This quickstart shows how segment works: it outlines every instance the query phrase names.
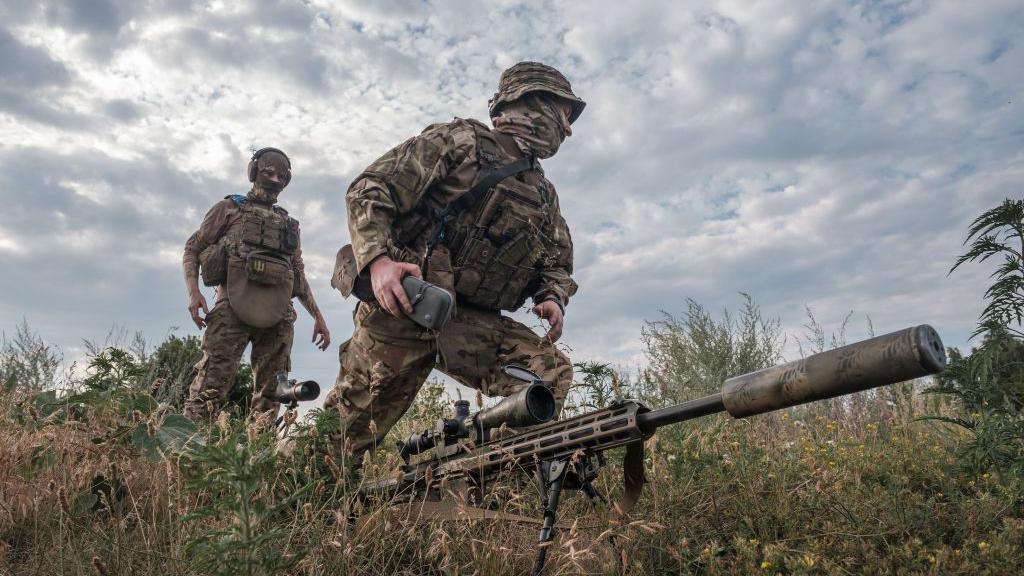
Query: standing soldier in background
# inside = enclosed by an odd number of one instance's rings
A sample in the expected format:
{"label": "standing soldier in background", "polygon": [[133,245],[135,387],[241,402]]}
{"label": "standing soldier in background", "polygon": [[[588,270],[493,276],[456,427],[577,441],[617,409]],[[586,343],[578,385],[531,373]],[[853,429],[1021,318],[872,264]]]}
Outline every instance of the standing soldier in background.
{"label": "standing soldier in background", "polygon": [[[460,119],[430,126],[372,163],[350,186],[346,196],[351,244],[341,250],[332,284],[346,296],[354,292],[363,300],[355,311],[353,337],[340,348],[341,370],[325,405],[341,413],[344,447],[358,458],[378,444],[407,409],[433,367],[490,396],[507,396],[527,385],[500,372],[501,365],[516,364],[530,368],[552,387],[560,409],[571,383],[572,369],[568,358],[553,345],[562,333],[565,306],[578,287],[572,279],[572,242],[553,186],[545,177],[538,160],[553,156],[585,106],[560,71],[540,63],[520,62],[501,74],[498,91],[488,104],[494,129],[474,119]],[[456,294],[457,313],[439,334],[426,331],[401,314],[413,310],[400,281],[411,273]],[[534,313],[551,324],[544,338],[500,312],[519,309],[530,298]]]}
{"label": "standing soldier in background", "polygon": [[[280,193],[291,180],[290,161],[284,153],[274,148],[264,148],[254,153],[248,164],[248,177],[253,186],[247,195],[229,195],[210,209],[199,228],[185,243],[183,262],[184,275],[192,319],[199,328],[207,328],[202,342],[203,355],[185,405],[185,414],[193,420],[210,419],[222,408],[246,346],[252,343],[251,360],[255,380],[251,411],[253,416],[268,412],[276,415],[279,404],[274,398],[277,372],[290,372],[290,358],[296,314],[290,300],[296,296],[314,320],[313,341],[322,351],[330,345],[330,334],[306,279],[301,252],[298,222],[276,203]],[[215,306],[210,311],[197,283],[200,269],[205,286],[217,286]]]}

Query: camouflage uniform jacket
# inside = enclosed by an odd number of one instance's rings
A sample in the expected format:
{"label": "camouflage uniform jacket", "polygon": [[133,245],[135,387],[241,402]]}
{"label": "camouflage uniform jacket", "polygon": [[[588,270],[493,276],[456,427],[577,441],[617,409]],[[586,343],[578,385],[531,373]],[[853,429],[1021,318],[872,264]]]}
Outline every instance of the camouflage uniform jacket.
{"label": "camouflage uniform jacket", "polygon": [[[197,231],[192,234],[186,242],[183,257],[183,270],[186,278],[198,276],[200,254],[209,247],[215,245],[230,231],[237,227],[242,216],[242,208],[232,195],[214,205],[207,213]],[[294,273],[294,282],[293,295],[300,296],[307,293],[309,288],[304,269],[300,239],[296,237],[296,247],[291,257],[291,262]],[[226,298],[227,293],[223,284],[218,286],[216,300],[220,301]],[[269,209],[255,203],[257,209]],[[282,208],[275,206],[276,210],[284,212]]]}
{"label": "camouflage uniform jacket", "polygon": [[[433,237],[436,220],[433,213],[467,192],[484,173],[523,157],[513,140],[475,120],[457,118],[449,123],[432,125],[376,160],[352,183],[346,195],[349,227],[357,269],[363,271],[379,255],[386,254],[394,259],[423,265],[427,242]],[[445,230],[442,243],[450,250],[453,287],[461,303],[491,309],[517,310],[529,296],[537,300],[550,293],[566,301],[578,288],[571,278],[573,253],[569,230],[561,215],[555,189],[536,163],[534,168],[501,181],[484,200],[457,215]],[[437,281],[430,272],[427,279]]]}

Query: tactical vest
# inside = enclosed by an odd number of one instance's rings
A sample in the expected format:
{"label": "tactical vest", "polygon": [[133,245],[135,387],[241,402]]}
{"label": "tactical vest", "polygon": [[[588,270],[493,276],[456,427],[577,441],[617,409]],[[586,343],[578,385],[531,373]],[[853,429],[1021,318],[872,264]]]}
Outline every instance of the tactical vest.
{"label": "tactical vest", "polygon": [[226,279],[228,302],[234,312],[244,323],[260,328],[272,326],[284,319],[298,283],[292,264],[292,258],[298,246],[299,234],[298,222],[279,206],[267,207],[236,195],[230,197],[240,209],[241,216],[228,227],[221,242],[226,259]]}
{"label": "tactical vest", "polygon": [[[443,231],[442,245],[447,248],[454,276],[453,286],[458,303],[491,310],[517,310],[539,285],[545,253],[542,241],[543,232],[550,224],[552,193],[538,169],[500,180],[480,202],[469,209],[454,215]],[[472,125],[476,133],[476,158],[479,168],[477,181],[488,173],[518,159],[501,147],[494,133],[484,125],[474,121]],[[414,253],[423,253],[420,246],[424,241],[424,222],[432,222],[431,212],[437,208],[428,202],[396,223],[398,244]]]}

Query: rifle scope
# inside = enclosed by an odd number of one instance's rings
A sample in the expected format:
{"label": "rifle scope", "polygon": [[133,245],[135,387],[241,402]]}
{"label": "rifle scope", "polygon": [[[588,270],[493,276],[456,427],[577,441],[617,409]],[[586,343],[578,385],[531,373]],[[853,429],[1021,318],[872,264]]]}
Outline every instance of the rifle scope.
{"label": "rifle scope", "polygon": [[311,401],[316,399],[320,393],[320,388],[317,382],[310,380],[296,383],[293,379],[287,386],[279,386],[275,394],[276,400],[283,403]]}
{"label": "rifle scope", "polygon": [[556,405],[554,395],[546,385],[535,382],[513,394],[507,397],[493,407],[482,409],[473,416],[473,422],[480,430],[485,430],[499,427],[504,424],[511,428],[527,427],[547,422],[554,417]]}
{"label": "rifle scope", "polygon": [[482,410],[471,416],[469,414],[469,401],[461,400],[455,403],[455,419],[442,418],[439,422],[438,429],[412,433],[404,439],[396,442],[401,458],[407,462],[410,456],[422,453],[437,446],[438,442],[472,435],[476,436],[477,441],[484,441],[488,436],[488,430],[505,425],[511,428],[526,427],[546,423],[554,417],[556,404],[554,396],[550,389],[538,379],[528,386],[507,397],[494,406]]}

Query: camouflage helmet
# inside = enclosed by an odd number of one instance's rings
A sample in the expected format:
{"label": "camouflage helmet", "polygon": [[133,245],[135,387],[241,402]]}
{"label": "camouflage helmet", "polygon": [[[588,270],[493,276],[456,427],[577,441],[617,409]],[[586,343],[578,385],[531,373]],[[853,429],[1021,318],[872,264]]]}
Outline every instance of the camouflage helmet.
{"label": "camouflage helmet", "polygon": [[518,99],[528,93],[535,92],[544,92],[561,98],[569,102],[572,108],[569,120],[571,124],[580,116],[586,104],[573,93],[569,82],[563,74],[556,69],[541,63],[525,61],[517,63],[504,71],[500,77],[498,90],[489,101],[489,110],[492,117],[496,115],[499,108],[503,105]]}

